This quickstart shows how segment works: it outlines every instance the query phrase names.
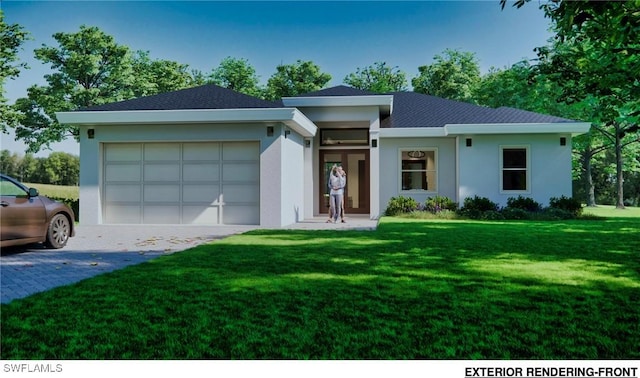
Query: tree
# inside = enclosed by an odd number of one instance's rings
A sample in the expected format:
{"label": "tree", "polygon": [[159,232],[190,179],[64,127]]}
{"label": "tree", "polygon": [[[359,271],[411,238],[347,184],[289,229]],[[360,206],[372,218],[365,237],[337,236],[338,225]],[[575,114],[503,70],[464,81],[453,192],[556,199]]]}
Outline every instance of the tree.
{"label": "tree", "polygon": [[7,100],[4,96],[4,85],[7,79],[12,79],[19,76],[21,69],[28,68],[25,62],[18,62],[18,53],[22,44],[30,38],[28,33],[19,24],[7,24],[4,20],[4,13],[0,9],[0,105],[0,132],[7,133],[7,124],[16,122],[18,115],[16,111],[12,109],[12,107],[7,104]]}
{"label": "tree", "polygon": [[434,56],[435,63],[418,67],[419,74],[411,80],[415,92],[456,100],[470,102],[472,101],[475,89],[480,81],[480,72],[479,63],[474,53],[468,52],[461,52],[456,50],[446,49],[442,55],[438,54]]}
{"label": "tree", "polygon": [[132,87],[134,97],[139,97],[157,94],[187,88],[193,86],[194,82],[194,78],[188,71],[188,65],[179,63],[174,61],[157,59],[153,61],[150,57],[148,51],[137,51],[132,58],[132,68],[134,75],[134,81]]}
{"label": "tree", "polygon": [[262,92],[258,85],[259,79],[253,66],[245,59],[226,57],[221,62],[218,67],[212,70],[208,77],[209,82],[238,92],[253,96],[260,96]]}
{"label": "tree", "polygon": [[[593,111],[594,128],[612,141],[616,159],[616,180],[617,190],[616,207],[624,209],[624,151],[625,147],[640,140],[640,0],[620,1],[576,1],[556,0],[542,5],[546,15],[553,20],[556,39],[551,47],[539,48],[538,53],[541,61],[539,65],[541,71],[558,82],[563,89],[563,99],[568,102],[590,101]],[[521,7],[530,0],[517,0],[513,6]],[[501,0],[502,7],[506,6],[506,0]]]}
{"label": "tree", "polygon": [[331,79],[331,75],[322,72],[319,66],[310,61],[304,61],[298,60],[292,64],[281,64],[276,67],[276,71],[268,80],[267,84],[266,97],[273,100],[285,97],[289,97],[323,89]]}
{"label": "tree", "polygon": [[358,89],[379,93],[382,93],[407,90],[407,81],[405,73],[401,71],[398,67],[390,67],[384,62],[377,62],[370,66],[362,69],[358,67],[355,73],[348,74],[344,79],[344,83]]}
{"label": "tree", "polygon": [[28,98],[17,99],[15,107],[22,113],[21,121],[14,123],[17,138],[23,140],[28,146],[29,152],[38,152],[43,146],[48,147],[50,143],[60,141],[69,136],[77,136],[77,129],[68,125],[59,124],[54,112],[65,111],[127,99],[134,95],[133,87],[135,80],[129,48],[116,43],[113,38],[95,27],[81,26],[78,33],[56,33],[52,36],[59,43],[58,47],[44,46],[34,51],[37,59],[50,65],[54,72],[45,76],[48,85],[42,86],[34,85],[28,89]]}

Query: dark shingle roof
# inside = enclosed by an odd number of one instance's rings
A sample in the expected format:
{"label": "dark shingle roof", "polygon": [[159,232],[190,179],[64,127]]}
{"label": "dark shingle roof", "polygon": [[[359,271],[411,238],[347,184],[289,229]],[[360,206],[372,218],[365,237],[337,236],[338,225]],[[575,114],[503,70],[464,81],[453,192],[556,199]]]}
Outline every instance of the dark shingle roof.
{"label": "dark shingle roof", "polygon": [[[385,128],[400,127],[442,127],[448,124],[490,124],[513,123],[546,123],[571,122],[571,120],[507,107],[501,107],[496,109],[412,92],[392,92],[385,95],[393,95],[393,110],[391,115],[382,120],[381,127]],[[271,108],[283,108],[282,101],[267,101],[215,85],[210,84],[197,87],[129,100],[80,109],[84,111],[110,111],[155,110]],[[296,97],[340,96],[366,96],[379,94],[341,85],[300,95]]]}
{"label": "dark shingle roof", "polygon": [[113,103],[85,108],[80,110],[89,111],[117,111],[140,110],[171,110],[194,109],[231,109],[254,108],[277,108],[282,107],[282,103],[263,100],[252,96],[247,95],[215,85],[207,85],[149,96]]}
{"label": "dark shingle roof", "polygon": [[468,103],[457,101],[411,92],[394,92],[393,113],[382,121],[381,127],[385,128],[396,127],[442,127],[448,124],[490,124],[513,123],[547,123],[570,122],[572,120],[526,111],[504,107],[495,109]]}

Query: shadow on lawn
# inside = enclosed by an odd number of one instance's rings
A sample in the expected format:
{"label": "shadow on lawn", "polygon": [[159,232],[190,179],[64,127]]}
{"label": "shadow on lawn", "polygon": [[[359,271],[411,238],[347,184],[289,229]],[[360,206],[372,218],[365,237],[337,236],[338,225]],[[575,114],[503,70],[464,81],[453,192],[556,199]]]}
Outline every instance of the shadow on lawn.
{"label": "shadow on lawn", "polygon": [[2,310],[3,338],[2,358],[113,359],[563,359],[623,359],[640,357],[636,347],[640,342],[640,264],[630,245],[638,241],[636,234],[609,233],[619,227],[629,227],[634,223],[528,222],[424,222],[384,221],[374,232],[257,230],[212,243],[11,303]]}

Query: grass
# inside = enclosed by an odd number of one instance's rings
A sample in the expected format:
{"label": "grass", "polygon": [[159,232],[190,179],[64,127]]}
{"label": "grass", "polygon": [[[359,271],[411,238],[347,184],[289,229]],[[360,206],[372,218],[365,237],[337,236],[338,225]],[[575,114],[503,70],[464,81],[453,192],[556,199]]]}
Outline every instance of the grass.
{"label": "grass", "polygon": [[493,222],[383,218],[377,232],[257,230],[181,252],[2,305],[2,359],[640,359],[640,255],[640,217],[617,217],[604,220],[578,220],[558,222]]}
{"label": "grass", "polygon": [[58,198],[79,199],[79,186],[73,186],[53,185],[49,184],[29,183],[24,183],[25,186],[30,187],[36,188],[41,194],[45,196]]}

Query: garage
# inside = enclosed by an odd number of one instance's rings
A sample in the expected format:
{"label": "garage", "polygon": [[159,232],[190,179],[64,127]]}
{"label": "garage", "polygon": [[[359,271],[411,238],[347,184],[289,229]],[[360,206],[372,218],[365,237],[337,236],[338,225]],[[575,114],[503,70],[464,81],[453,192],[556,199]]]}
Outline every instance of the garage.
{"label": "garage", "polygon": [[103,224],[194,224],[229,225],[238,224],[255,225],[260,223],[260,142],[242,142],[139,143],[103,143],[103,165],[102,204]]}

